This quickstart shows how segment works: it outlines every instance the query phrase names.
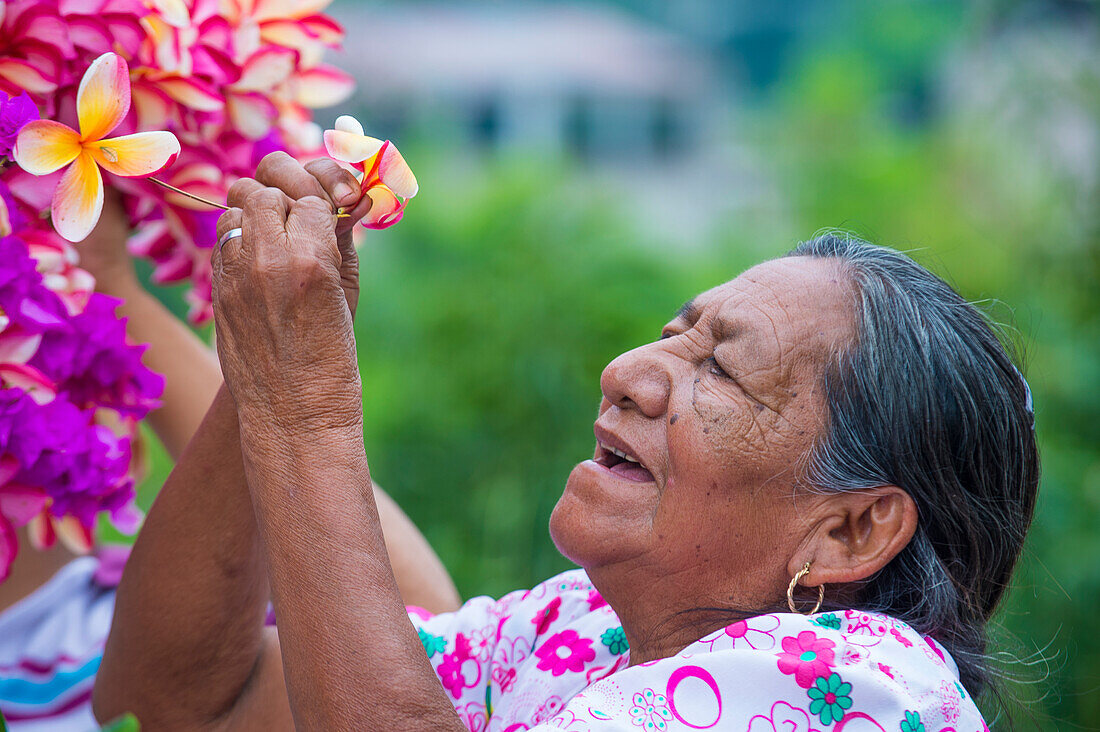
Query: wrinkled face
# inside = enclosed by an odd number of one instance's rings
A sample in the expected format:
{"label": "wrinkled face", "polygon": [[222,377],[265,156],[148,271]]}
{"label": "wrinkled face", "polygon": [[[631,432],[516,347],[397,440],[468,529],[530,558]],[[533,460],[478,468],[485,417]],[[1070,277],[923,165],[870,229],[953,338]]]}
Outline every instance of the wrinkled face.
{"label": "wrinkled face", "polygon": [[589,571],[595,581],[625,577],[650,586],[650,590],[690,594],[695,605],[704,600],[750,602],[769,601],[789,582],[786,566],[808,531],[802,503],[794,498],[794,473],[827,419],[820,381],[825,362],[854,338],[851,288],[837,264],[828,260],[798,257],[775,260],[750,269],[732,281],[701,294],[664,328],[661,339],[624,354],[608,365],[600,378],[603,397],[596,426],[596,456],[575,466],[551,520],[551,534],[560,551]]}

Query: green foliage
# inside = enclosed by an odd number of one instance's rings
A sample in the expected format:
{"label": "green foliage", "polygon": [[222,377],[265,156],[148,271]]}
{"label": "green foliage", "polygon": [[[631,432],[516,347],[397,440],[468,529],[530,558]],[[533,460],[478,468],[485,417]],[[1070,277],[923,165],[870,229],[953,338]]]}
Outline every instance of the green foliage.
{"label": "green foliage", "polygon": [[109,722],[101,728],[101,732],[140,732],[140,725],[136,717],[129,713],[127,713]]}
{"label": "green foliage", "polygon": [[549,543],[545,526],[570,468],[594,450],[591,426],[599,402],[598,373],[613,356],[658,336],[660,328],[691,292],[677,285],[678,271],[656,255],[640,254],[633,240],[593,201],[564,201],[562,191],[546,185],[546,176],[564,180],[569,171],[532,161],[493,169],[481,183],[466,178],[460,188],[426,187],[399,228],[371,238],[362,250],[363,299],[357,323],[367,442],[374,477],[402,503],[444,556],[464,595],[503,592],[536,582],[568,566]]}

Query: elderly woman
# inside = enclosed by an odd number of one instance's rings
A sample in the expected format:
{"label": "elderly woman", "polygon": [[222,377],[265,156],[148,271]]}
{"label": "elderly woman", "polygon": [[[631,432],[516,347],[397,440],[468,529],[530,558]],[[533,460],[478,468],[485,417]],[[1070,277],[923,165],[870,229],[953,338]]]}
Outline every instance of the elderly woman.
{"label": "elderly woman", "polygon": [[[385,550],[361,434],[364,416],[352,326],[357,298],[357,265],[347,228],[370,206],[349,175],[330,162],[299,165],[277,153],[234,187],[215,256],[215,309],[224,387],[153,508],[123,578],[94,702],[100,719],[133,710],[148,729],[479,730],[904,730],[979,730],[985,727],[972,698],[986,685],[985,627],[1007,586],[1033,510],[1039,468],[1026,385],[983,317],[939,279],[900,254],[847,238],[821,237],[694,298],[650,342],[617,358],[603,371],[594,457],[574,467],[550,522],[551,537],[580,568],[499,600],[476,598],[454,612],[434,616],[403,606]],[[263,625],[269,597],[278,619],[278,632]],[[333,206],[351,209],[350,219],[334,219]]]}

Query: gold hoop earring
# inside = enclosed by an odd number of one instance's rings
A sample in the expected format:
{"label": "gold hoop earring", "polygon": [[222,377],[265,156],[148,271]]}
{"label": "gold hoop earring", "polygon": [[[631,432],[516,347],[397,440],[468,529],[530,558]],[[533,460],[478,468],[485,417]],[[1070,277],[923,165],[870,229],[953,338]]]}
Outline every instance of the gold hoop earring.
{"label": "gold hoop earring", "polygon": [[[800,580],[810,572],[812,562],[807,561],[790,582],[787,592],[787,597],[788,605],[792,613],[802,613],[796,608],[793,593]],[[803,614],[811,615],[817,612],[821,607],[824,597],[824,585],[818,585],[818,595],[817,602],[812,610]]]}

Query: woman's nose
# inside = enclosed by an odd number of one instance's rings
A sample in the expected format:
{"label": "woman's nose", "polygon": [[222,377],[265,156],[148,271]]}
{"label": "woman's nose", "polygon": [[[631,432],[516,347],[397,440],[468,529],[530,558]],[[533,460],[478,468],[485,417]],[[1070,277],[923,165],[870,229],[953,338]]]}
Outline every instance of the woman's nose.
{"label": "woman's nose", "polygon": [[670,373],[664,361],[668,356],[660,347],[659,342],[645,345],[627,352],[614,359],[603,371],[601,377],[601,389],[605,398],[611,403],[623,409],[636,408],[646,416],[652,418],[660,417],[667,411],[671,381]]}

